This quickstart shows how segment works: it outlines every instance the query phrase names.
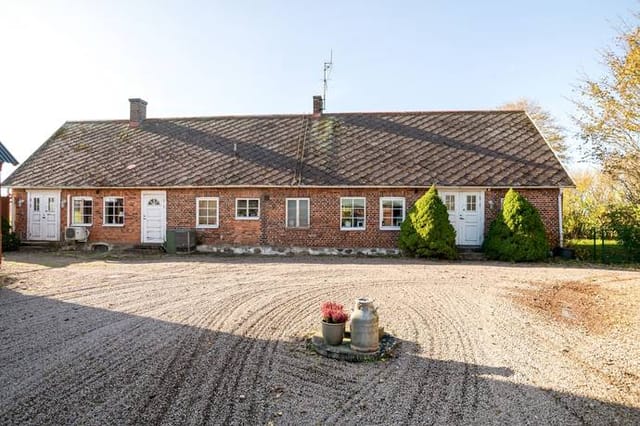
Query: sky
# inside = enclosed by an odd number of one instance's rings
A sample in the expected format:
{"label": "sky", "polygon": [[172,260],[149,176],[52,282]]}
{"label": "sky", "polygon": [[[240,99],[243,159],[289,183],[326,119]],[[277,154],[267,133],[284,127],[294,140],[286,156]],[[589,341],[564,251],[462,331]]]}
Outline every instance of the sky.
{"label": "sky", "polygon": [[[313,95],[322,94],[323,65],[333,51],[333,67],[328,85],[327,112],[461,110],[490,109],[521,98],[534,99],[568,129],[573,150],[580,144],[571,117],[575,112],[576,87],[585,77],[598,78],[605,74],[601,52],[612,45],[624,22],[633,22],[633,14],[640,9],[637,0],[439,1],[187,1],[60,1],[0,0],[0,140],[21,163],[67,120],[128,119],[129,98],[139,97],[148,101],[147,117],[211,116],[237,114],[311,113]],[[3,180],[14,167],[3,166]],[[576,154],[568,167],[579,167]]]}

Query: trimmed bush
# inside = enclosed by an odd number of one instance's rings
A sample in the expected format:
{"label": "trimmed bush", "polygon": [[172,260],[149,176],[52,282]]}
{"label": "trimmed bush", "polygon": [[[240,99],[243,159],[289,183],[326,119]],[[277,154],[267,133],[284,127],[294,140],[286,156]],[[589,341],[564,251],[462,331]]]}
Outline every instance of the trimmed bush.
{"label": "trimmed bush", "polygon": [[514,190],[510,189],[505,196],[502,210],[490,226],[488,234],[483,245],[486,256],[491,259],[516,262],[531,261],[540,261],[546,259],[549,254],[549,246],[544,227],[538,210],[527,200]]}
{"label": "trimmed bush", "polygon": [[455,244],[455,231],[448,218],[448,213],[438,194],[437,189],[433,185],[423,196],[418,199],[408,212],[407,216],[401,226],[399,238],[399,248],[409,256],[449,259],[457,259],[457,250]]}
{"label": "trimmed bush", "polygon": [[2,251],[15,251],[19,249],[20,243],[20,239],[15,232],[10,231],[12,228],[9,223],[8,219],[2,218],[1,228],[2,236]]}

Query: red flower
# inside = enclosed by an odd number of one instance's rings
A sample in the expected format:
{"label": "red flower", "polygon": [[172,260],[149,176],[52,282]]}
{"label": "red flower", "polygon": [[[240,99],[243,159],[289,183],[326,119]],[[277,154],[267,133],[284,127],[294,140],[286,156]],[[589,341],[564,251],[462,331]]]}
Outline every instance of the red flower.
{"label": "red flower", "polygon": [[330,323],[343,323],[349,320],[349,314],[344,310],[344,306],[340,304],[335,302],[328,301],[321,304],[321,310],[323,321]]}

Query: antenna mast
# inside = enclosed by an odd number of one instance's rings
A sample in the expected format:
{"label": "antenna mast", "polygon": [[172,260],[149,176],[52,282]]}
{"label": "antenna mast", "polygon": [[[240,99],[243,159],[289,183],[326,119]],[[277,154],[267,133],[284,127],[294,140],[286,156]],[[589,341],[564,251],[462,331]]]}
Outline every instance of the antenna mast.
{"label": "antenna mast", "polygon": [[323,110],[327,109],[326,108],[327,102],[327,98],[328,80],[333,66],[332,55],[332,49],[331,49],[329,62],[325,61],[323,67]]}

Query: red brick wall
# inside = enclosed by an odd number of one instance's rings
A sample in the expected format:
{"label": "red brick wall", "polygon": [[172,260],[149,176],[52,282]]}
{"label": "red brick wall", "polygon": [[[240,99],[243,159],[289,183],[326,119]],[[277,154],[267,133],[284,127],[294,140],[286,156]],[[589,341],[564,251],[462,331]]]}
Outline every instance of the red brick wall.
{"label": "red brick wall", "polygon": [[[196,197],[219,197],[219,227],[215,229],[198,229],[199,243],[214,245],[257,245],[311,247],[369,247],[392,248],[397,247],[398,231],[379,230],[379,197],[405,197],[407,211],[425,189],[372,189],[266,188],[195,188],[191,189],[167,189],[167,228],[194,228],[196,224]],[[140,211],[141,191],[116,189],[63,190],[60,198],[66,201],[68,196],[89,196],[93,198],[93,224],[90,228],[90,242],[100,241],[125,244],[139,244],[141,238]],[[558,244],[558,189],[542,190],[529,190],[521,189],[520,193],[527,198],[540,210],[552,247]],[[366,197],[366,230],[340,231],[340,197]],[[285,227],[285,198],[310,198],[310,227],[305,229],[291,229]],[[125,225],[121,227],[103,227],[103,198],[107,196],[123,196],[125,201]],[[260,198],[260,220],[235,220],[235,202],[235,198]],[[496,215],[506,190],[493,190],[485,192],[485,231]],[[27,200],[25,191],[13,190],[14,199],[22,198],[26,201],[21,208],[16,207],[15,227],[21,238],[26,239],[26,226]],[[61,239],[67,226],[68,204],[61,211]],[[490,200],[494,200],[494,208],[490,209]]]}
{"label": "red brick wall", "polygon": [[[539,211],[547,232],[547,237],[551,247],[555,247],[559,245],[559,240],[560,236],[559,229],[559,222],[558,189],[517,189],[516,187],[517,192],[531,202]],[[485,236],[491,223],[495,218],[501,206],[500,200],[506,195],[507,189],[495,189],[485,192]],[[489,206],[493,200],[493,209]]]}

